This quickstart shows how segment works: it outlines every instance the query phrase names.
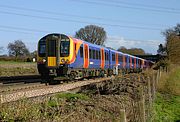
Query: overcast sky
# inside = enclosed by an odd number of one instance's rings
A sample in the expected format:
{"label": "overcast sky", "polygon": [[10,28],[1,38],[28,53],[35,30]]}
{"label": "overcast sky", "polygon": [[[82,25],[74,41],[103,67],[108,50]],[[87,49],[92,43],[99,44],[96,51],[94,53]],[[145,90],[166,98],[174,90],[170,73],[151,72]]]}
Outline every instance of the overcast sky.
{"label": "overcast sky", "polygon": [[180,23],[180,0],[27,0],[1,0],[0,5],[0,47],[3,46],[5,50],[4,51],[5,54],[8,51],[6,49],[9,42],[20,39],[26,44],[30,51],[36,50],[38,41],[41,37],[46,35],[46,34],[55,32],[69,35],[74,36],[75,32],[81,28],[87,25],[92,24],[103,27],[107,33],[108,39],[107,37],[106,46],[111,47],[116,49],[122,46],[129,48],[135,47],[144,49],[148,53],[156,54],[157,49],[159,44],[164,42],[165,39],[161,33],[164,30],[174,26],[178,23]]}

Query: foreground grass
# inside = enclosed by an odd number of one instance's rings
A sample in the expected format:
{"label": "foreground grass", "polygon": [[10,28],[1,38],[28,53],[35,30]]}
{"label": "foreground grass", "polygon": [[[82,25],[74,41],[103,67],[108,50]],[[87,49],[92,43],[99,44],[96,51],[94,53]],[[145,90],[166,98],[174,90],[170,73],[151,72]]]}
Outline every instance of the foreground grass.
{"label": "foreground grass", "polygon": [[117,116],[119,109],[116,108],[120,106],[115,107],[113,106],[108,109],[109,108],[103,108],[106,104],[100,101],[104,99],[104,98],[100,96],[96,98],[96,97],[91,98],[85,94],[63,93],[62,94],[58,94],[53,97],[49,98],[46,98],[45,101],[32,101],[24,99],[20,101],[14,103],[3,105],[0,106],[1,107],[0,112],[0,121],[12,121],[12,122],[16,121],[20,122],[29,121],[45,121],[49,122],[54,121],[71,121],[75,122],[88,121],[104,121],[102,120],[109,121],[114,120],[119,121],[119,116]]}
{"label": "foreground grass", "polygon": [[155,108],[154,115],[155,113],[154,121],[157,122],[175,122],[179,120],[180,122],[180,96],[173,95],[171,94],[167,94],[157,93],[156,99],[154,105],[154,110]]}
{"label": "foreground grass", "polygon": [[155,114],[154,118],[155,122],[173,122],[180,121],[180,67],[174,67],[167,73],[163,72],[157,87],[158,92],[156,95],[156,97],[154,105],[154,116]]}

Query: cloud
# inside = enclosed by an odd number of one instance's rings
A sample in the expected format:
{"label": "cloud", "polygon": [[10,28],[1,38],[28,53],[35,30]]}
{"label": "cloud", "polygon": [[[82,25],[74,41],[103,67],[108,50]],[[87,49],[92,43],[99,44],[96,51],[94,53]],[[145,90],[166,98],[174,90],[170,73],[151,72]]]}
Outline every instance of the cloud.
{"label": "cloud", "polygon": [[105,45],[105,46],[115,48],[113,49],[117,49],[122,46],[123,46],[127,48],[143,48],[141,49],[145,50],[146,53],[149,53],[156,54],[158,47],[159,44],[162,43],[161,41],[157,40],[140,40],[126,39],[123,37],[114,36],[112,37],[108,37],[106,42]]}

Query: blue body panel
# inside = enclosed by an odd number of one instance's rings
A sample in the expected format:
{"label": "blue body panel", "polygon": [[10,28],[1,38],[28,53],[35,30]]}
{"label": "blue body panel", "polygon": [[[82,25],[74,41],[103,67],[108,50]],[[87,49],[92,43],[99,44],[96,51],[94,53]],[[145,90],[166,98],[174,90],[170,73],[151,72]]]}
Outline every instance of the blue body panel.
{"label": "blue body panel", "polygon": [[[106,56],[105,60],[104,69],[113,69],[114,66],[116,66],[116,53],[119,55],[117,56],[121,56],[120,60],[118,57],[118,69],[122,69],[123,67],[123,56],[125,56],[126,60],[125,59],[126,64],[124,68],[129,69],[130,69],[130,58],[131,56],[132,60],[134,60],[136,59],[136,68],[140,68],[142,67],[138,64],[138,60],[142,60],[139,58],[134,56],[128,55],[130,54],[125,54],[121,52],[110,49],[97,45],[83,41],[83,44],[82,42],[81,47],[85,47],[82,45],[87,44],[88,44],[89,49],[90,50],[87,52],[91,53],[89,51],[91,50],[94,50],[101,54],[101,50],[102,48],[104,49],[104,53],[107,53],[108,57],[108,60]],[[75,58],[75,60],[73,64],[72,62],[69,66],[69,68],[76,69],[80,69],[84,68],[84,54],[82,58],[80,55],[80,50],[79,50]],[[100,69],[101,67],[101,59],[93,58],[91,57],[90,59],[90,53],[89,56],[89,67],[87,68],[92,69]],[[115,60],[112,60],[112,55],[114,55],[115,56]],[[134,68],[134,64],[133,63],[134,61],[132,61],[132,64],[131,63],[132,68]],[[146,67],[148,66],[143,66]]]}

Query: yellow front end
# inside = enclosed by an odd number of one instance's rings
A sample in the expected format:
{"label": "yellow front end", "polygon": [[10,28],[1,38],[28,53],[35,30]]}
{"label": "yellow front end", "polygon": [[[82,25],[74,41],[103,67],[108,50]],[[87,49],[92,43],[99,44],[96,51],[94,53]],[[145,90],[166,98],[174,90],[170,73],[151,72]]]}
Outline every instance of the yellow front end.
{"label": "yellow front end", "polygon": [[51,67],[56,67],[57,63],[56,65],[56,57],[48,57],[48,65],[46,66]]}

